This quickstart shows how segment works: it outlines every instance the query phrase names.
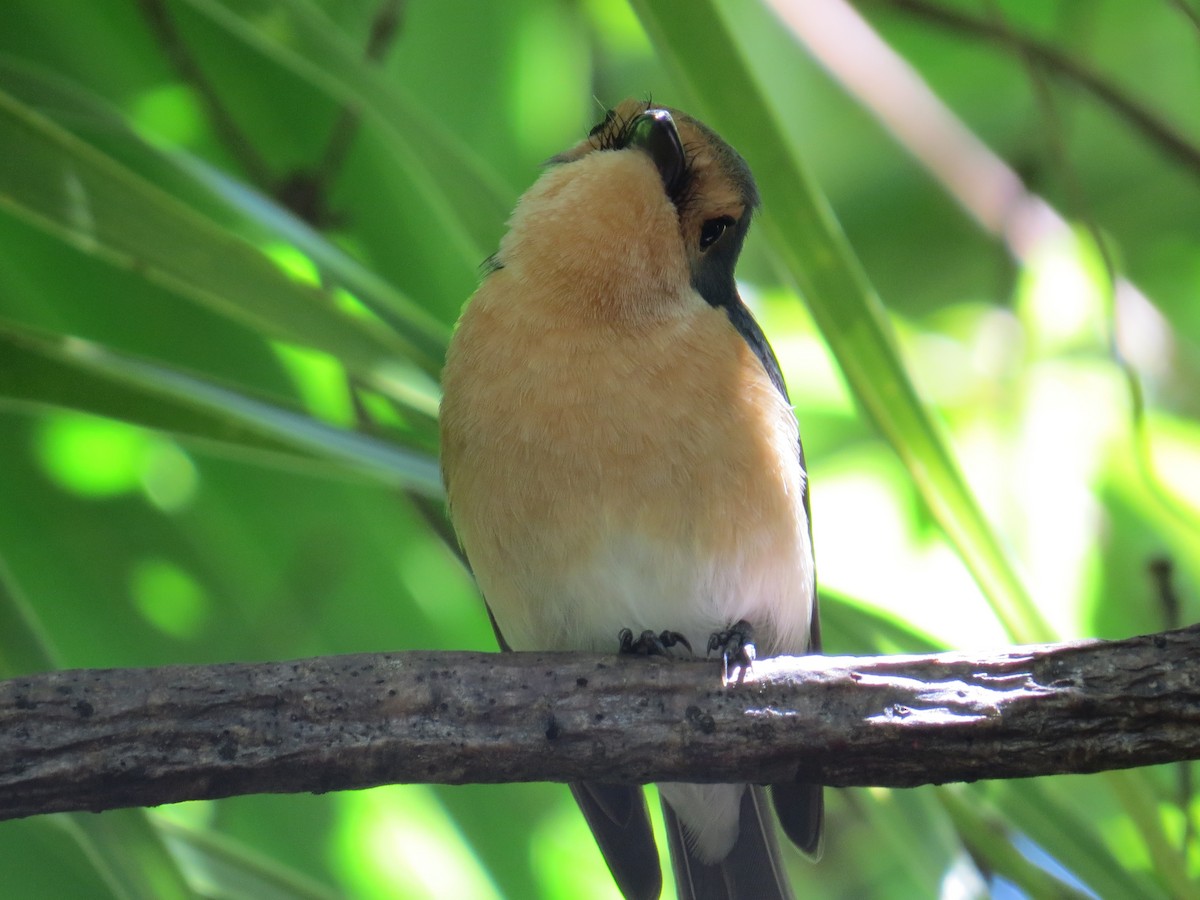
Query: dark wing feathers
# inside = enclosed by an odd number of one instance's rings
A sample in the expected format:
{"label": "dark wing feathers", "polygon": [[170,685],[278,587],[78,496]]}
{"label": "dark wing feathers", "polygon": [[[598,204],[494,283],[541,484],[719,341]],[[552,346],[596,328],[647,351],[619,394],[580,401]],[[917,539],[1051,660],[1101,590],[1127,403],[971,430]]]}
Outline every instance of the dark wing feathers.
{"label": "dark wing feathers", "polygon": [[626,900],[657,900],[661,893],[662,878],[658,855],[641,786],[588,783],[571,783],[570,788],[589,826],[616,883]]}

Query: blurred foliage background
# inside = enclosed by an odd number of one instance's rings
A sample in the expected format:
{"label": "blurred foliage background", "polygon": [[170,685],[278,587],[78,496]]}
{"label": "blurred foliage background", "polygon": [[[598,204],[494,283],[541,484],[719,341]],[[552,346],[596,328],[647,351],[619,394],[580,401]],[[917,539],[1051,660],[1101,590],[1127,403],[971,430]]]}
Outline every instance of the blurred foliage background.
{"label": "blurred foliage background", "polygon": [[[0,26],[0,676],[60,667],[147,666],[415,648],[493,648],[480,599],[441,532],[436,463],[437,370],[453,322],[539,162],[580,138],[608,105],[633,94],[688,109],[709,121],[748,157],[765,199],[738,275],[786,370],[810,461],[827,653],[847,654],[997,647],[1018,640],[1130,635],[1198,619],[1200,576],[1200,11],[1193,0],[773,0],[634,0],[99,0],[84,4],[5,0]],[[395,787],[326,796],[266,796],[0,823],[0,882],[12,897],[615,897],[613,886],[562,786]],[[789,859],[804,897],[1183,897],[1200,895],[1199,806],[1185,765],[1127,772],[916,790],[831,791],[826,859],[815,867]]]}

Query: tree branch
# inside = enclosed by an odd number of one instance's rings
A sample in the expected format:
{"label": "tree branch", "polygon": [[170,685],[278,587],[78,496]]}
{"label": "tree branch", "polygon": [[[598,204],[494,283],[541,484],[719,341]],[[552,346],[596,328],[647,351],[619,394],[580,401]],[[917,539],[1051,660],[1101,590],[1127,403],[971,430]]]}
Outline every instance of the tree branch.
{"label": "tree branch", "polygon": [[956,653],[921,656],[782,658],[758,661],[744,683],[722,687],[716,663],[545,653],[410,652],[318,658],[292,662],[53,672],[0,682],[0,819],[71,810],[96,810],[263,792],[320,792],[398,782],[615,781],[785,781],[798,778],[834,785],[912,786],[927,783],[1096,771],[1200,758],[1200,625],[1111,643],[1095,641],[1013,648],[979,657]]}

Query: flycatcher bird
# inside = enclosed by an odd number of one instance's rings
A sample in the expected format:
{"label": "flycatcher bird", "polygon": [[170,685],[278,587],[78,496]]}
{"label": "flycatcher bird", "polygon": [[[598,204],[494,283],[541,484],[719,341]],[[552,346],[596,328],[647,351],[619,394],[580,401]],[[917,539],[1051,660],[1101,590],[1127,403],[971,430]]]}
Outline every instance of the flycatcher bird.
{"label": "flycatcher bird", "polygon": [[[760,655],[796,654],[820,649],[806,472],[797,424],[777,361],[762,331],[738,295],[733,272],[759,195],[745,160],[704,124],[679,111],[629,99],[610,111],[585,140],[558,156],[518,203],[487,274],[462,314],[447,355],[441,413],[442,465],[454,526],[488,605],[501,645],[516,650],[657,651],[676,643],[717,649],[742,666]],[[767,793],[785,832],[800,849],[815,857],[822,846],[823,802],[819,785],[659,784],[679,897],[751,900],[791,897],[766,800]],[[630,900],[660,896],[661,873],[641,786],[578,784],[571,788],[621,891]]]}

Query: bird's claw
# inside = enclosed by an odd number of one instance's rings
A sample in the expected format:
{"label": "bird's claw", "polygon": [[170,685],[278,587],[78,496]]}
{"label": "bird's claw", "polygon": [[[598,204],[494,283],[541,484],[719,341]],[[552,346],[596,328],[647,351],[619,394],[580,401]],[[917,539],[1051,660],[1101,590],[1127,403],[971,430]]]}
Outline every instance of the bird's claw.
{"label": "bird's claw", "polygon": [[753,627],[745,620],[740,620],[727,629],[721,631],[713,632],[708,641],[707,650],[709,655],[716,651],[720,652],[723,666],[723,682],[730,683],[730,668],[737,670],[737,683],[744,681],[746,672],[751,668],[756,658],[756,648],[753,642]]}
{"label": "bird's claw", "polygon": [[667,630],[657,633],[651,630],[645,630],[635,640],[632,630],[628,628],[622,628],[618,634],[619,644],[619,652],[625,654],[671,656],[669,649],[681,643],[691,653],[693,652],[690,643],[684,635],[675,631]]}

